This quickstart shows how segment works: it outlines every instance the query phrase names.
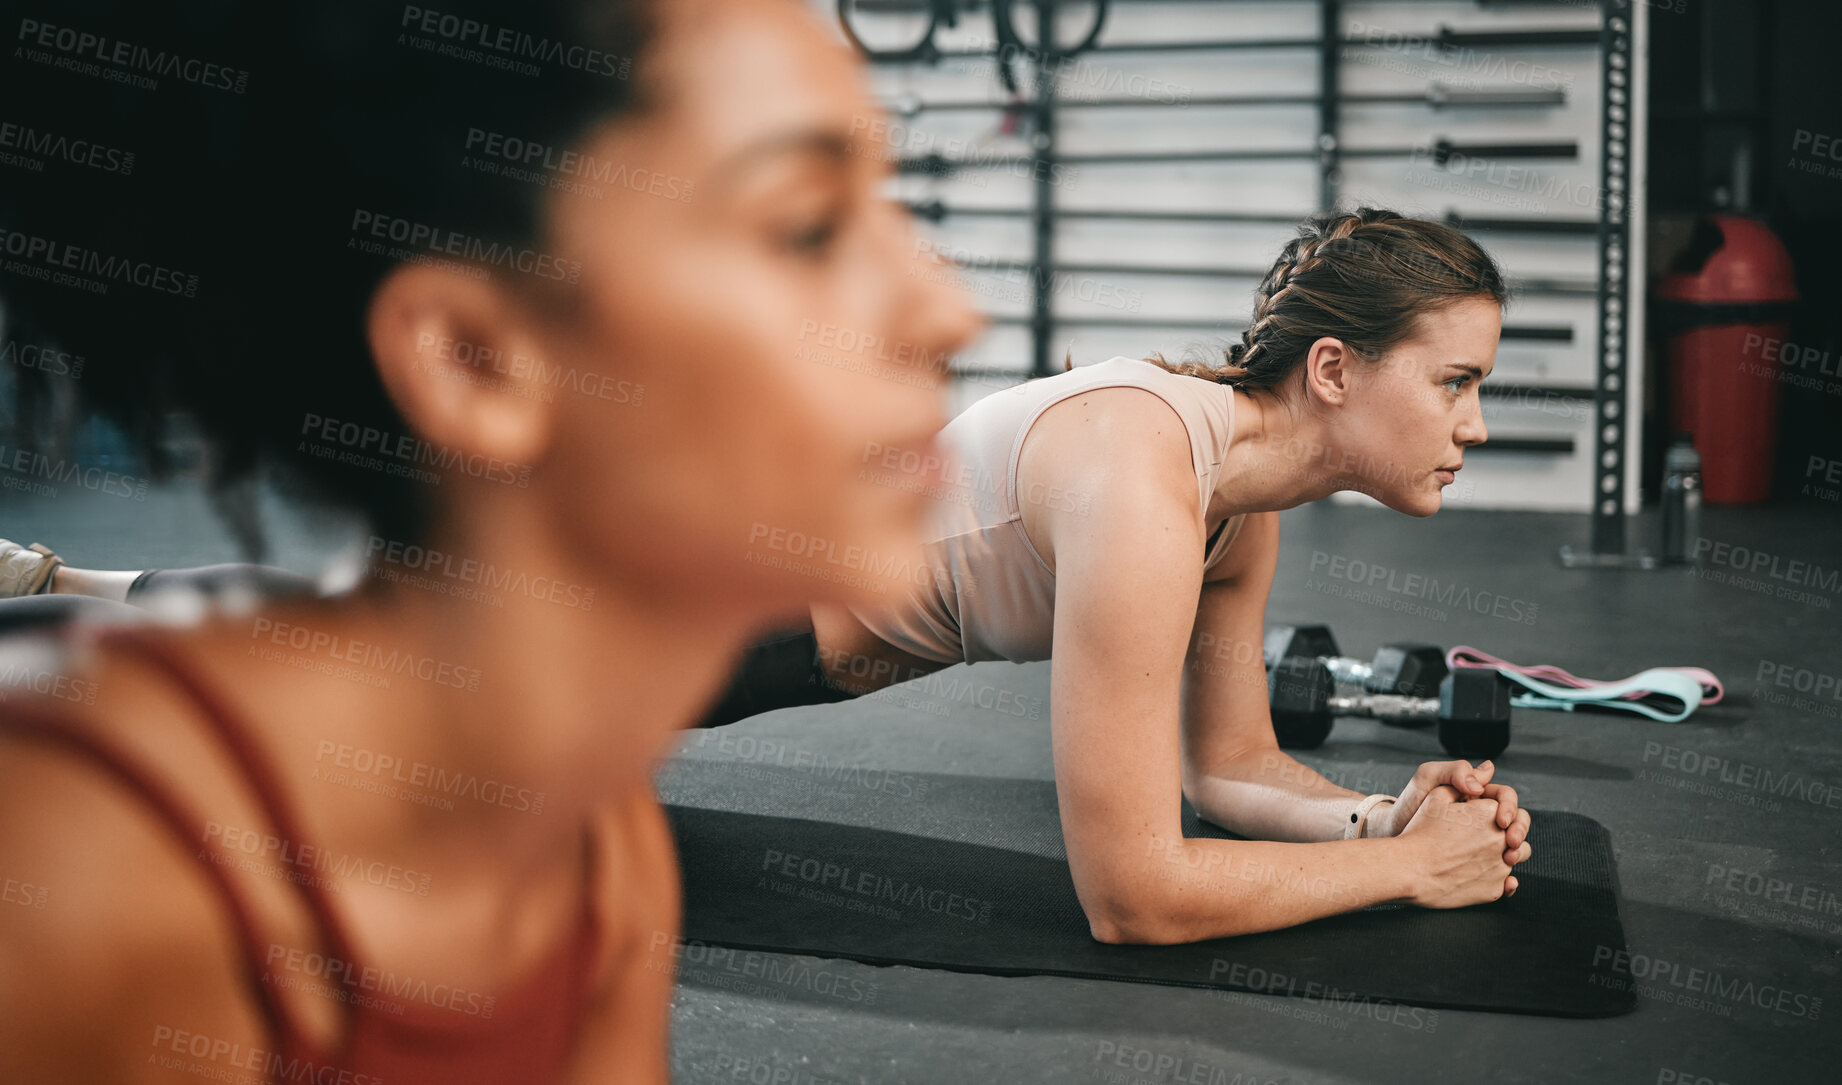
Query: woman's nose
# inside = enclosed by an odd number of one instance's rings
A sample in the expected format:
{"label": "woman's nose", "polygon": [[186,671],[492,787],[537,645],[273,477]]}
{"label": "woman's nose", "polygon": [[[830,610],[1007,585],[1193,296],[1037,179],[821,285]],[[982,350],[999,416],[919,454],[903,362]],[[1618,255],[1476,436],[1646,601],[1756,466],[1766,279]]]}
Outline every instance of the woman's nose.
{"label": "woman's nose", "polygon": [[1475,445],[1485,443],[1488,439],[1488,430],[1483,418],[1480,402],[1461,423],[1456,435],[1460,443],[1466,445]]}
{"label": "woman's nose", "polygon": [[911,273],[906,278],[915,287],[905,309],[911,318],[906,337],[942,358],[949,358],[976,341],[990,324],[990,319],[973,302],[972,294],[962,283],[955,265],[941,256],[930,246],[910,244]]}

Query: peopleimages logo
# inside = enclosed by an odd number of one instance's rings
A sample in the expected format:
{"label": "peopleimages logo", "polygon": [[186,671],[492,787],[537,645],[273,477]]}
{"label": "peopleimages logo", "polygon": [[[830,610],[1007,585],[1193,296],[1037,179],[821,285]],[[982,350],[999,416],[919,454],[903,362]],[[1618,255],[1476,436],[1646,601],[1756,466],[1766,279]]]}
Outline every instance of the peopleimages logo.
{"label": "peopleimages logo", "polygon": [[27,370],[33,370],[50,375],[69,377],[74,380],[81,378],[87,361],[85,356],[38,345],[9,339],[0,343],[0,362]]}
{"label": "peopleimages logo", "polygon": [[414,895],[428,896],[432,879],[429,874],[392,864],[329,851],[311,844],[299,844],[273,834],[208,820],[200,841],[209,846],[214,840],[222,850],[221,859],[234,859],[238,854],[272,862],[291,874],[304,875],[309,872],[335,879],[357,881]]}
{"label": "peopleimages logo", "polygon": [[[1571,72],[1496,53],[1482,51],[1435,37],[1424,36],[1395,28],[1353,21],[1347,27],[1346,45],[1372,47],[1403,56],[1417,56],[1425,61],[1443,65],[1470,79],[1496,83],[1506,82],[1549,90],[1571,88],[1574,80]],[[1357,59],[1346,52],[1345,59]]]}
{"label": "peopleimages logo", "polygon": [[541,815],[547,793],[461,772],[452,772],[424,762],[412,761],[362,748],[321,740],[316,751],[315,763],[331,765],[350,773],[384,782],[428,790],[447,797],[469,798],[487,804]]}
{"label": "peopleimages logo", "polygon": [[1252,1075],[1244,1077],[1237,1071],[1231,1078],[1227,1067],[1185,1056],[1178,1056],[1131,1044],[1102,1039],[1097,1043],[1094,1058],[1095,1076],[1108,1085],[1150,1085],[1154,1082],[1193,1083],[1200,1085],[1279,1085],[1276,1081],[1264,1080]]}
{"label": "peopleimages logo", "polygon": [[746,734],[732,735],[728,727],[699,735],[698,748],[711,745],[734,758],[744,767],[761,766],[782,767],[805,773],[824,781],[907,798],[924,797],[930,785],[929,779],[889,769],[833,760],[821,754]]}
{"label": "peopleimages logo", "polygon": [[1453,582],[1442,582],[1435,577],[1418,573],[1407,573],[1387,566],[1322,551],[1313,551],[1310,563],[1310,572],[1353,584],[1523,624],[1533,624],[1539,616],[1540,604]]}
{"label": "peopleimages logo", "polygon": [[1231,986],[1269,995],[1283,995],[1413,1030],[1431,1033],[1437,1030],[1440,1015],[1438,1010],[1405,1005],[1384,998],[1376,999],[1353,990],[1343,990],[1316,980],[1308,980],[1244,963],[1217,958],[1212,960],[1209,979],[1213,982],[1225,982]]}
{"label": "peopleimages logo", "polygon": [[542,575],[534,576],[523,570],[498,567],[491,563],[417,545],[371,536],[367,546],[367,556],[375,568],[379,562],[439,578],[434,582],[450,581],[504,595],[518,595],[585,611],[593,608],[597,590]]}
{"label": "peopleimages logo", "polygon": [[[418,468],[424,464],[476,478],[524,488],[529,485],[531,466],[436,445],[409,434],[395,434],[372,427],[310,413],[304,415],[300,435],[328,443],[321,445],[302,442],[296,450],[303,453],[438,484],[442,476]],[[398,462],[389,463],[367,454],[373,452]]]}
{"label": "peopleimages logo", "polygon": [[[132,173],[135,160],[133,152],[83,139],[75,139],[10,121],[0,122],[0,149],[114,173],[127,175]],[[0,154],[0,162],[15,156],[7,154]]]}
{"label": "peopleimages logo", "polygon": [[1717,886],[1726,893],[1746,896],[1760,901],[1824,915],[1842,917],[1842,899],[1833,891],[1822,886],[1795,883],[1787,879],[1767,876],[1757,872],[1730,868],[1718,863],[1711,863],[1704,884],[1704,900],[1706,886]]}
{"label": "peopleimages logo", "polygon": [[55,459],[33,449],[0,445],[0,488],[32,493],[40,496],[55,497],[58,491],[50,484],[71,485],[97,493],[143,501],[151,484],[148,479],[63,459]]}
{"label": "peopleimages logo", "polygon": [[125,283],[159,293],[191,298],[196,296],[199,281],[198,277],[146,261],[136,261],[62,241],[0,228],[0,252],[24,262],[17,267],[9,265],[8,270],[49,281],[50,269],[58,269],[66,276],[91,276],[88,280],[69,283],[99,293],[106,293],[109,282]]}
{"label": "peopleimages logo", "polygon": [[[776,849],[767,849],[761,865],[761,871],[797,879],[818,891],[831,890],[861,898],[864,903],[885,901],[907,907],[918,907],[937,914],[983,923],[991,921],[992,901],[973,898],[940,887],[932,887],[817,858],[786,853]],[[832,903],[844,903],[843,898],[839,898]]]}
{"label": "peopleimages logo", "polygon": [[581,266],[578,261],[561,259],[535,250],[487,240],[457,231],[360,208],[354,210],[351,227],[354,237],[347,247],[358,248],[360,239],[387,241],[416,250],[460,259],[478,265],[495,266],[547,279],[575,283],[579,281]]}
{"label": "peopleimages logo", "polygon": [[585,46],[565,44],[509,27],[497,26],[430,8],[405,4],[400,23],[401,29],[488,51],[513,60],[542,61],[587,74],[625,78],[631,70],[631,60]]}
{"label": "peopleimages logo", "polygon": [[[246,1081],[252,1079],[239,1075],[232,1076],[231,1070],[248,1070],[261,1075],[263,1080],[312,1083],[316,1085],[387,1085],[382,1077],[353,1072],[295,1056],[286,1055],[160,1024],[154,1030],[149,1063],[172,1071],[184,1070],[204,1076],[207,1080]],[[216,1068],[201,1067],[200,1060],[221,1065]]]}
{"label": "peopleimages logo", "polygon": [[9,662],[0,667],[0,702],[4,702],[12,690],[27,689],[39,694],[86,705],[95,703],[98,687],[94,681],[79,678],[16,662]]}
{"label": "peopleimages logo", "polygon": [[[1645,744],[1638,777],[1678,788],[1735,800],[1751,805],[1761,805],[1761,796],[1787,798],[1832,809],[1842,808],[1842,788],[1798,773],[1778,771],[1758,765],[1649,740]],[[1665,777],[1650,765],[1653,761],[1677,775],[1673,778]]]}
{"label": "peopleimages logo", "polygon": [[[1629,951],[1625,948],[1597,945],[1592,960],[1595,969],[1609,963],[1616,972],[1628,972],[1635,983],[1613,976],[1595,976],[1594,983],[1619,989],[1633,989],[1639,994],[1686,1008],[1709,1010],[1720,1016],[1729,1016],[1732,1005],[1744,1004],[1814,1022],[1820,1015],[1824,999],[1771,984],[1759,984],[1752,980]],[[1715,998],[1729,1005],[1707,1005]]]}
{"label": "peopleimages logo", "polygon": [[674,201],[690,202],[695,190],[694,182],[641,167],[630,168],[626,163],[602,159],[574,150],[478,128],[469,128],[465,144],[466,151],[530,170],[538,170],[591,185],[616,186]]}
{"label": "peopleimages logo", "polygon": [[1801,585],[1817,587],[1829,591],[1842,590],[1842,572],[1798,559],[1786,560],[1770,552],[1701,537],[1696,540],[1696,557],[1706,557],[1713,562],[1756,573],[1764,572],[1768,576]]}
{"label": "peopleimages logo", "polygon": [[[771,994],[759,984],[722,981],[759,979],[778,988],[804,990],[854,1003],[871,1004],[876,1000],[877,986],[821,968],[815,971],[800,961],[775,954],[738,950],[693,940],[682,941],[667,932],[655,931],[650,940],[648,970],[673,971],[673,967],[657,960],[665,955],[686,974],[695,975],[700,986],[716,985],[753,994]],[[784,998],[784,991],[772,997]]]}
{"label": "peopleimages logo", "polygon": [[44,910],[49,892],[48,888],[28,882],[7,878],[0,886],[0,903],[39,910]]}
{"label": "peopleimages logo", "polygon": [[[446,687],[474,692],[478,690],[482,674],[480,670],[370,641],[358,640],[264,617],[256,619],[252,626],[251,639],[369,668],[381,674],[413,677]],[[257,655],[258,644],[249,645],[248,654]]]}
{"label": "peopleimages logo", "polygon": [[[483,995],[448,984],[434,983],[373,967],[357,967],[351,962],[332,956],[271,943],[264,963],[272,970],[278,968],[332,985],[334,995],[341,1001],[356,1001],[357,992],[364,992],[376,1000],[410,1001],[490,1020],[496,1005],[496,997]],[[386,1005],[379,1007],[400,1015],[402,1008]]]}
{"label": "peopleimages logo", "polygon": [[646,387],[635,382],[572,367],[556,365],[528,355],[425,332],[418,335],[416,352],[429,360],[417,362],[416,369],[448,377],[457,365],[481,377],[476,383],[507,391],[517,396],[554,402],[554,391],[569,391],[615,403],[642,406]]}
{"label": "peopleimages logo", "polygon": [[[249,72],[88,32],[31,19],[21,19],[16,40],[28,47],[64,54],[71,64],[59,63],[58,67],[71,66],[81,74],[104,75],[96,65],[103,64],[143,74],[123,80],[144,89],[154,89],[153,81],[145,77],[155,75],[175,79],[208,89],[226,90],[241,94],[247,90]],[[27,58],[39,63],[45,58],[27,53]]]}

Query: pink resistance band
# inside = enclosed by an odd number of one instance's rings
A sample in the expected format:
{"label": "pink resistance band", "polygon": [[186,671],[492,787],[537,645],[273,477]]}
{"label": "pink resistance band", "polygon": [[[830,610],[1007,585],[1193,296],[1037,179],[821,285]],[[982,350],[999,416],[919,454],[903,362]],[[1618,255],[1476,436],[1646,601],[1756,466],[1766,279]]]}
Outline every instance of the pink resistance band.
{"label": "pink resistance band", "polygon": [[[1619,683],[1580,678],[1563,669],[1550,665],[1523,666],[1509,662],[1469,646],[1455,646],[1446,652],[1447,666],[1453,670],[1463,667],[1488,667],[1572,688],[1592,689]],[[1701,667],[1660,668],[1674,671],[1699,682],[1703,691],[1702,706],[1718,703],[1724,695],[1724,687],[1714,674]],[[1638,700],[1647,695],[1642,690],[1621,694],[1621,699]]]}

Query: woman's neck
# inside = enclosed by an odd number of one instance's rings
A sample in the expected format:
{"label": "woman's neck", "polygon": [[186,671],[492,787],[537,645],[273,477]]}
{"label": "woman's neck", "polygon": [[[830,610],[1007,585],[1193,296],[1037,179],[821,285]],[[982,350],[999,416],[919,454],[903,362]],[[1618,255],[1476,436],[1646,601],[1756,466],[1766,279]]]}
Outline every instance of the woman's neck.
{"label": "woman's neck", "polygon": [[1324,426],[1291,412],[1273,396],[1230,389],[1234,405],[1233,432],[1211,501],[1210,518],[1292,508],[1324,497],[1343,488],[1347,479]]}

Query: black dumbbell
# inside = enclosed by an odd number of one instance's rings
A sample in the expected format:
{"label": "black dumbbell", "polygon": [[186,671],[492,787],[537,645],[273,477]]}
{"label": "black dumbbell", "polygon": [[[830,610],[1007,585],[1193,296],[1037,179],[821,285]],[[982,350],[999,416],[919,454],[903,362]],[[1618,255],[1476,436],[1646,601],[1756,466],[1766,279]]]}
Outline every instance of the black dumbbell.
{"label": "black dumbbell", "polygon": [[1271,716],[1280,746],[1287,748],[1315,748],[1325,741],[1337,716],[1361,716],[1389,722],[1412,720],[1420,724],[1438,722],[1440,743],[1452,756],[1470,759],[1494,758],[1509,744],[1512,684],[1493,668],[1463,668],[1443,678],[1436,697],[1418,698],[1392,694],[1338,695],[1330,668],[1320,659],[1294,657],[1280,660],[1269,674]]}
{"label": "black dumbbell", "polygon": [[[1335,682],[1357,686],[1373,694],[1393,694],[1418,698],[1438,697],[1441,684],[1449,671],[1443,650],[1435,645],[1416,643],[1391,643],[1378,649],[1372,661],[1366,662],[1342,656],[1336,642],[1327,625],[1268,626],[1263,644],[1266,667],[1270,670],[1279,660],[1289,658],[1320,658],[1328,665]],[[1427,721],[1414,720],[1406,725],[1418,726]]]}

